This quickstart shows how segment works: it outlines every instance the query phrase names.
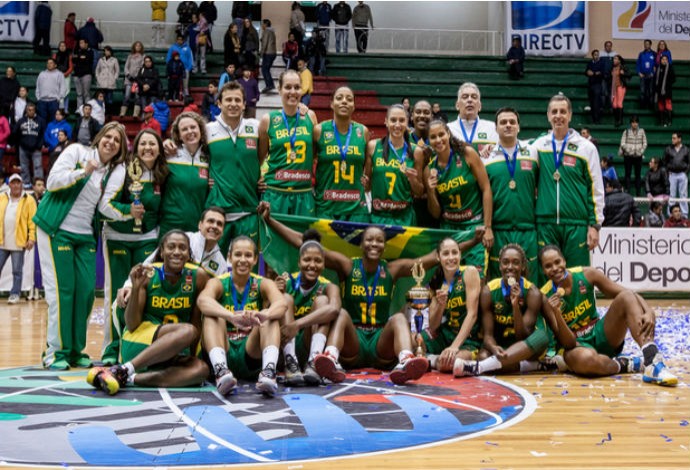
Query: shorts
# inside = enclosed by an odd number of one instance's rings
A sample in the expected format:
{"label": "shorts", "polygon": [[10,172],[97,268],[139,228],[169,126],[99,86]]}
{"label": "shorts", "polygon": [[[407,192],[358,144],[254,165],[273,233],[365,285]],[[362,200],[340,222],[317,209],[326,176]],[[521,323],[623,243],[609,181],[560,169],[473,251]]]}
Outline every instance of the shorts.
{"label": "shorts", "polygon": [[612,358],[620,354],[623,350],[624,342],[617,346],[611,345],[606,337],[604,326],[605,316],[598,321],[596,323],[591,331],[581,337],[577,338],[578,345],[584,347],[596,350],[600,354],[602,354]]}
{"label": "shorts", "polygon": [[487,279],[493,279],[501,277],[499,259],[499,255],[500,251],[506,244],[513,243],[520,245],[525,251],[528,263],[528,273],[527,278],[536,281],[540,271],[537,257],[538,255],[536,229],[532,230],[502,230],[494,228],[493,232],[494,236],[494,242],[489,255],[489,259]]}
{"label": "shorts", "polygon": [[355,326],[356,331],[359,344],[359,351],[357,357],[353,360],[347,360],[341,357],[341,361],[346,368],[350,369],[354,369],[367,367],[371,367],[384,370],[392,369],[397,363],[397,358],[387,359],[383,359],[378,356],[376,351],[378,342],[383,331],[384,327],[370,330],[366,330]]}
{"label": "shorts", "polygon": [[233,340],[228,340],[227,362],[229,369],[236,378],[246,380],[256,380],[262,368],[262,361],[259,359],[255,359],[249,356],[246,351],[248,336],[241,339]]}
{"label": "shorts", "polygon": [[367,212],[365,207],[363,209],[357,212],[349,214],[342,214],[338,215],[326,213],[319,213],[315,216],[320,219],[326,219],[359,223],[366,224],[371,224],[371,215]]}
{"label": "shorts", "polygon": [[[427,353],[432,354],[441,354],[443,350],[450,346],[457,335],[456,331],[446,325],[442,325],[439,329],[438,335],[432,339],[429,335],[428,331],[424,331],[422,335],[427,349]],[[460,351],[470,351],[474,357],[477,355],[481,346],[481,341],[471,336],[470,335],[459,348]]]}
{"label": "shorts", "polygon": [[408,226],[417,226],[417,218],[414,210],[411,206],[406,209],[398,211],[388,212],[373,212],[371,215],[371,223],[381,225]]}
{"label": "shorts", "polygon": [[271,213],[276,214],[282,214],[309,217],[315,217],[315,202],[312,190],[298,191],[282,191],[268,188],[263,195],[262,200],[270,203],[271,209]]}
{"label": "shorts", "polygon": [[258,225],[259,223],[257,214],[249,214],[241,218],[233,221],[226,221],[223,233],[218,243],[222,254],[227,258],[227,254],[230,244],[235,237],[242,235],[247,236],[253,240],[258,245]]}
{"label": "shorts", "polygon": [[[583,266],[590,266],[591,262],[590,251],[587,245],[587,234],[588,228],[586,225],[556,224],[544,222],[537,222],[537,236],[538,250],[549,244],[557,245],[562,251],[568,267]],[[545,276],[540,272],[538,285],[543,285],[547,280]]]}

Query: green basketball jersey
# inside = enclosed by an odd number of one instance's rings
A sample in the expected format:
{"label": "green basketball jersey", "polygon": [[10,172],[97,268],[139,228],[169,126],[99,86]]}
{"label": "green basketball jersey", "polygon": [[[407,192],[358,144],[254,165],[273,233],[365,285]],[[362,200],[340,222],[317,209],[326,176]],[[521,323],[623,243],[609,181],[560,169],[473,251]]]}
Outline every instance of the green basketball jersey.
{"label": "green basketball jersey", "polygon": [[[514,326],[513,308],[510,301],[510,288],[503,285],[502,278],[497,278],[490,281],[487,285],[490,290],[493,307],[494,317],[494,331],[493,335],[498,345],[507,345],[512,344],[517,341]],[[533,284],[527,279],[521,278],[521,286],[522,298],[520,306],[520,311],[524,314],[527,309],[527,304],[526,299],[527,293]]]}
{"label": "green basketball jersey", "polygon": [[382,212],[388,213],[392,211],[400,211],[412,206],[413,201],[412,188],[407,177],[401,169],[403,165],[407,168],[414,168],[414,153],[417,146],[409,143],[403,156],[404,148],[396,149],[397,155],[389,148],[387,161],[383,157],[383,144],[380,138],[376,143],[372,161],[372,179],[371,183],[372,211],[375,214]]}
{"label": "green basketball jersey", "polygon": [[160,210],[160,225],[165,227],[181,229],[185,231],[196,231],[198,227],[198,222],[205,207],[208,193],[209,172],[208,157],[200,150],[194,155],[190,155],[185,149],[179,149],[177,155],[167,160],[169,171],[166,181],[165,190]]}
{"label": "green basketball jersey", "polygon": [[[467,315],[466,294],[466,290],[464,282],[464,272],[467,266],[460,266],[458,270],[455,274],[452,282],[450,285],[444,280],[444,288],[448,288],[448,299],[442,317],[442,324],[446,324],[457,335]],[[477,338],[479,330],[480,324],[477,320],[473,326],[468,337],[469,338]]]}
{"label": "green basketball jersey", "polygon": [[436,189],[442,212],[441,217],[444,222],[462,228],[467,228],[475,225],[483,220],[482,196],[477,182],[472,172],[463,157],[451,152],[448,163],[443,169],[438,163],[438,156],[434,157],[428,167],[438,170],[438,184]]}
{"label": "green basketball jersey", "polygon": [[[578,337],[580,332],[583,334],[589,331],[588,325],[595,323],[599,318],[596,308],[594,288],[591,283],[587,280],[582,267],[576,267],[567,269],[568,275],[572,276],[572,289],[570,294],[563,296],[560,308],[561,314],[566,323]],[[552,281],[548,281],[541,289],[542,293],[550,297],[554,292],[554,286]]]}
{"label": "green basketball jersey", "polygon": [[[143,188],[139,197],[140,201],[144,206],[145,211],[139,233],[145,234],[158,226],[159,210],[161,203],[161,187],[152,181],[152,173],[144,169],[140,182]],[[108,177],[107,187],[114,182],[119,185],[112,197],[108,201],[108,205],[117,212],[124,215],[130,215],[131,205],[136,198],[129,188],[132,181],[129,177],[125,177],[126,167],[124,163],[114,169]],[[135,233],[135,218],[129,218],[123,221],[111,220],[106,219],[108,227],[120,233],[130,234]],[[110,195],[110,189],[106,192]]]}
{"label": "green basketball jersey", "polygon": [[[225,273],[217,278],[221,283],[223,287],[223,297],[220,303],[226,310],[235,312],[235,302],[237,302],[238,309],[259,311],[263,309],[263,299],[261,295],[260,288],[263,277],[251,273],[245,288],[241,291],[235,289],[232,278],[232,273]],[[234,339],[248,335],[249,331],[239,331],[231,322],[227,322],[227,330],[228,336]],[[235,299],[233,299],[233,291],[235,291]]]}
{"label": "green basketball jersey", "polygon": [[330,282],[327,278],[320,276],[312,287],[307,291],[301,288],[300,277],[300,273],[292,273],[286,285],[286,293],[294,298],[294,316],[296,319],[307,315],[312,311],[314,299],[320,295],[325,295],[326,289]]}
{"label": "green basketball jersey", "polygon": [[254,119],[241,119],[236,139],[234,141],[227,125],[221,121],[220,115],[217,119],[206,126],[210,158],[209,174],[214,181],[214,186],[210,190],[205,207],[218,206],[229,212],[254,212],[259,203],[257,185],[260,175],[257,147],[258,143],[258,121]]}
{"label": "green basketball jersey", "polygon": [[321,133],[317,146],[317,158],[315,191],[316,213],[318,217],[331,218],[339,218],[344,215],[367,213],[364,191],[361,180],[364,170],[366,144],[364,126],[352,121],[350,138],[344,164],[338,143],[336,131],[342,146],[346,146],[347,134],[338,133],[332,120],[321,123]]}
{"label": "green basketball jersey", "polygon": [[191,318],[197,295],[196,282],[198,266],[186,262],[179,280],[175,284],[171,284],[165,279],[163,263],[153,263],[154,273],[147,286],[147,297],[143,320],[156,324],[179,323],[189,323]]}
{"label": "green basketball jersey", "polygon": [[[497,144],[484,162],[489,179],[493,196],[493,208],[492,225],[494,230],[534,230],[535,224],[536,184],[538,179],[539,163],[538,156],[535,149],[519,144],[513,175],[511,178],[510,170],[501,146]],[[513,152],[507,152],[510,164],[512,164]]]}
{"label": "green basketball jersey", "polygon": [[[287,116],[288,128],[284,123],[281,110],[270,112],[268,129],[269,145],[269,151],[267,159],[268,168],[265,177],[265,183],[270,187],[284,191],[297,190],[306,190],[312,188],[313,150],[312,134],[314,126],[309,116],[302,116],[299,112],[294,116]],[[291,146],[290,137],[293,133],[296,135],[294,149]]]}
{"label": "green basketball jersey", "polygon": [[393,278],[388,270],[386,261],[381,260],[377,269],[379,273],[378,281],[375,280],[376,272],[366,274],[363,268],[361,258],[353,258],[353,267],[347,279],[341,285],[341,296],[343,300],[343,306],[350,315],[355,325],[378,326],[383,327],[388,320],[393,286]]}

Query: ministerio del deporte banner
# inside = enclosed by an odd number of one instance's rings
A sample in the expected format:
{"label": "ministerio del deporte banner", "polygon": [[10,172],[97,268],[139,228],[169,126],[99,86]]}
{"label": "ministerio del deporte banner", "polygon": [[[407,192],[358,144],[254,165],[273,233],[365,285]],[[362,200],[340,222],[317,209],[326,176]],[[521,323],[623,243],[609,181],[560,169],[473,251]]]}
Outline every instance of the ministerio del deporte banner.
{"label": "ministerio del deporte banner", "polygon": [[690,2],[685,1],[679,2],[634,1],[620,2],[611,2],[612,14],[612,39],[665,40],[690,41]]}
{"label": "ministerio del deporte banner", "polygon": [[592,265],[601,270],[614,281],[634,290],[649,292],[683,292],[687,293],[690,288],[690,229],[656,228],[603,228],[600,233],[599,246],[593,250]]}

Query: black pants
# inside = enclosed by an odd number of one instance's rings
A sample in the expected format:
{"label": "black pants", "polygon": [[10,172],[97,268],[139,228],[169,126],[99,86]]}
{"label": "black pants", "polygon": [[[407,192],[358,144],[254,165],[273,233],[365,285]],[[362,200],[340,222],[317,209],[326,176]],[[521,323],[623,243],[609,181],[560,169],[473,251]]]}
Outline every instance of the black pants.
{"label": "black pants", "polygon": [[35,54],[42,55],[50,55],[50,29],[42,29],[36,28],[34,37],[33,42],[33,49]]}
{"label": "black pants", "polygon": [[[642,157],[636,157],[624,156],[624,167],[625,173],[624,180],[624,184],[626,191],[634,196],[639,196],[641,188],[641,177]],[[635,193],[632,193],[632,173],[633,167],[635,172]]]}
{"label": "black pants", "polygon": [[365,53],[368,45],[368,32],[369,32],[368,28],[364,27],[361,28],[355,27],[354,32],[356,39],[357,49],[359,53]]}
{"label": "black pants", "polygon": [[600,124],[602,101],[602,88],[601,83],[594,83],[589,85],[589,96],[591,119],[594,124]]}

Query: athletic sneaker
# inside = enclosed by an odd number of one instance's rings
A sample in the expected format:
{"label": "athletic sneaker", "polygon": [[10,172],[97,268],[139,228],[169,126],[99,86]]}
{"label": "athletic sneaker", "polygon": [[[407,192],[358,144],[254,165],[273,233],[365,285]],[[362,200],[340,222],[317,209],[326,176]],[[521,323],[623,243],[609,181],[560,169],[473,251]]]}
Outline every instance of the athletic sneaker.
{"label": "athletic sneaker", "polygon": [[314,367],[318,375],[334,383],[342,383],[346,378],[346,373],[342,367],[334,357],[327,353],[317,355],[314,359]]}
{"label": "athletic sneaker", "polygon": [[543,360],[539,361],[539,366],[537,370],[547,372],[552,371],[564,372],[568,370],[568,367],[562,355],[557,355],[545,357]]}
{"label": "athletic sneaker", "polygon": [[675,386],[678,384],[678,380],[676,376],[670,373],[662,361],[660,355],[657,355],[652,363],[644,368],[643,381],[648,383],[652,383],[664,386]]}
{"label": "athletic sneaker", "polygon": [[215,371],[216,386],[219,393],[224,396],[230,393],[234,389],[237,384],[237,381],[234,377],[232,373],[228,368],[221,365],[217,365]]}
{"label": "athletic sneaker", "polygon": [[82,356],[77,359],[71,362],[70,364],[72,367],[81,368],[89,368],[93,366],[93,361],[87,356]]}
{"label": "athletic sneaker", "polygon": [[478,365],[478,361],[465,360],[457,358],[454,363],[453,372],[454,377],[473,376],[479,375]]}
{"label": "athletic sneaker", "polygon": [[410,355],[406,358],[393,369],[389,375],[390,380],[397,385],[401,385],[410,380],[416,380],[423,376],[423,374],[429,369],[429,361],[424,357],[418,357]]}
{"label": "athletic sneaker", "polygon": [[644,367],[642,358],[638,356],[632,356],[620,355],[616,357],[615,356],[614,361],[618,362],[620,366],[620,373],[638,373],[643,371]]}
{"label": "athletic sneaker", "polygon": [[305,382],[297,360],[294,356],[290,355],[285,355],[285,385],[292,387],[304,386]]}
{"label": "athletic sneaker", "polygon": [[104,391],[110,395],[115,395],[120,389],[126,385],[128,374],[127,370],[122,364],[109,367],[94,367],[89,370],[86,380],[89,384],[96,388]]}
{"label": "athletic sneaker", "polygon": [[305,384],[309,386],[318,386],[321,382],[321,376],[317,373],[314,362],[313,360],[308,362],[304,369],[303,376]]}
{"label": "athletic sneaker", "polygon": [[275,365],[271,363],[260,372],[256,386],[257,390],[267,396],[271,396],[275,395],[278,389],[278,385],[276,379],[276,372]]}
{"label": "athletic sneaker", "polygon": [[20,300],[20,299],[19,295],[15,294],[11,294],[8,299],[8,304],[17,304]]}

